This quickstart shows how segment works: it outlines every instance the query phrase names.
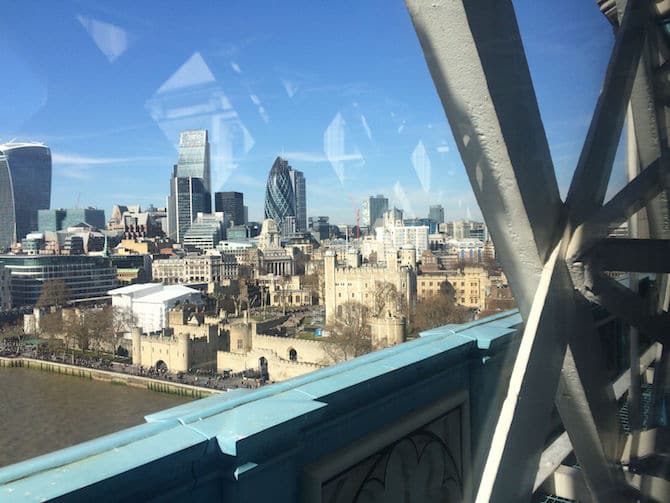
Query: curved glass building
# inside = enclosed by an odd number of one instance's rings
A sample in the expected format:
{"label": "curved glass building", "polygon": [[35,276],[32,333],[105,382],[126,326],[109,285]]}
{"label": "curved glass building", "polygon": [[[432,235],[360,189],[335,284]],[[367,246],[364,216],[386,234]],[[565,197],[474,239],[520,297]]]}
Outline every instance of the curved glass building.
{"label": "curved glass building", "polygon": [[36,143],[10,143],[0,145],[0,249],[7,249],[14,243],[19,241],[30,232],[38,229],[38,209],[50,209],[52,168],[51,153],[47,146]]}
{"label": "curved glass building", "polygon": [[291,173],[291,169],[287,161],[281,157],[277,157],[271,169],[267,180],[265,202],[265,218],[274,220],[281,230],[287,217],[296,215],[296,199],[292,182]]}

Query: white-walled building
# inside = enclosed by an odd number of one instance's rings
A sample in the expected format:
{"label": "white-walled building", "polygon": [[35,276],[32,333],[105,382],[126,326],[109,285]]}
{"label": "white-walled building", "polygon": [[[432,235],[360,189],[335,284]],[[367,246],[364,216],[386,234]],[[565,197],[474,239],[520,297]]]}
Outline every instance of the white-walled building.
{"label": "white-walled building", "polygon": [[384,244],[385,254],[392,250],[399,250],[403,248],[410,247],[414,248],[419,257],[429,246],[428,236],[429,234],[429,226],[385,226],[376,228],[376,233],[377,241]]}
{"label": "white-walled building", "polygon": [[465,239],[453,239],[447,241],[447,251],[454,254],[457,254],[461,260],[471,262],[480,262],[483,260],[484,256],[485,243],[479,239],[471,238]]}
{"label": "white-walled building", "polygon": [[152,283],[146,284],[132,285],[109,291],[108,294],[112,296],[112,306],[133,314],[135,324],[145,333],[155,332],[168,327],[168,311],[179,303],[201,304],[202,300],[200,292],[182,285],[174,285],[166,286],[161,284]]}

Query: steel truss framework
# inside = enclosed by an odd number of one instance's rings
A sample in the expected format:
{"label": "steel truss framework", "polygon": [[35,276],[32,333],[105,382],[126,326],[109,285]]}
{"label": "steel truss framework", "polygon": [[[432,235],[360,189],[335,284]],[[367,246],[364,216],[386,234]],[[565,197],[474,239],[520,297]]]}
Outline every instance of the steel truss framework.
{"label": "steel truss framework", "polygon": [[[406,0],[420,43],[476,197],[526,324],[507,391],[477,492],[476,501],[514,502],[530,500],[533,491],[549,480],[556,486],[566,479],[575,499],[608,502],[653,498],[670,502],[670,484],[659,475],[630,471],[636,459],[667,449],[667,432],[660,427],[641,431],[640,406],[640,371],[656,360],[650,426],[657,426],[670,362],[667,274],[670,270],[670,233],[667,191],[670,187],[666,105],[670,94],[670,54],[660,27],[665,2],[646,0],[602,0],[598,3],[615,27],[616,39],[603,86],[565,203],[560,197],[553,166],[513,8],[510,0]],[[592,311],[594,301],[630,325],[631,369],[614,383],[608,381],[605,361]],[[604,201],[616,151],[628,113],[628,185],[605,205]],[[618,400],[627,390],[633,435],[621,434],[618,423]],[[647,234],[651,239],[607,240],[607,228],[629,220],[635,239]],[[635,272],[656,273],[657,296],[637,293]],[[555,405],[566,432],[545,449],[549,419]],[[633,288],[625,288],[604,273],[611,270],[631,272]],[[638,332],[648,334],[657,342],[640,356]],[[581,470],[560,465],[573,449]],[[648,233],[640,229],[647,219]]]}

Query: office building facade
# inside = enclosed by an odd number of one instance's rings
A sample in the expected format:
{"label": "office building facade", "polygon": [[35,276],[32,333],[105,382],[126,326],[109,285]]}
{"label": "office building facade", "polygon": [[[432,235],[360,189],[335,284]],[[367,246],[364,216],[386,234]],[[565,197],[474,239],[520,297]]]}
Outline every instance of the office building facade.
{"label": "office building facade", "polygon": [[179,155],[176,176],[182,178],[194,178],[201,179],[204,192],[204,208],[203,212],[207,213],[211,212],[211,178],[210,155],[210,148],[207,130],[188,130],[180,133]]}
{"label": "office building facade", "polygon": [[0,250],[9,248],[12,244],[18,242],[30,232],[36,230],[38,225],[37,214],[39,209],[48,209],[50,205],[52,170],[51,154],[50,149],[45,145],[34,143],[10,143],[0,145]]}
{"label": "office building facade", "polygon": [[11,271],[0,264],[0,311],[6,310],[10,309],[12,305],[11,286]]}
{"label": "office building facade", "polygon": [[434,222],[438,225],[444,222],[445,214],[443,206],[438,204],[439,205],[430,205],[429,210],[428,218]]}
{"label": "office building facade", "polygon": [[0,263],[12,273],[11,290],[14,307],[35,305],[45,282],[53,280],[63,280],[68,287],[70,294],[70,300],[77,300],[105,296],[107,291],[118,286],[116,270],[109,257],[80,255],[39,255],[33,256],[11,255],[0,255]]}
{"label": "office building facade", "polygon": [[307,230],[306,204],[306,184],[304,174],[302,171],[290,169],[290,176],[295,198],[295,230],[298,232],[302,232]]}
{"label": "office building facade", "polygon": [[198,213],[211,213],[211,187],[210,150],[207,130],[187,130],[180,133],[179,158],[178,163],[174,166],[167,203],[168,233],[170,238],[178,242],[182,241],[188,229]]}
{"label": "office building facade", "polygon": [[363,201],[361,215],[361,226],[365,228],[370,228],[374,226],[377,219],[382,218],[385,212],[389,210],[388,199],[379,193],[378,195],[368,197]]}
{"label": "office building facade", "polygon": [[228,214],[234,225],[243,225],[245,222],[245,210],[243,193],[231,191],[225,192],[216,192],[214,196],[215,208],[215,212],[223,212]]}
{"label": "office building facade", "polygon": [[77,226],[82,223],[89,225],[97,229],[105,229],[106,223],[104,210],[92,208],[75,208],[71,209],[42,209],[38,210],[38,225],[36,231],[41,232],[66,230],[67,228]]}
{"label": "office building facade", "polygon": [[226,219],[224,212],[218,212],[213,214],[207,214],[199,213],[197,217],[184,236],[183,243],[184,247],[190,247],[202,250],[214,249],[225,236]]}

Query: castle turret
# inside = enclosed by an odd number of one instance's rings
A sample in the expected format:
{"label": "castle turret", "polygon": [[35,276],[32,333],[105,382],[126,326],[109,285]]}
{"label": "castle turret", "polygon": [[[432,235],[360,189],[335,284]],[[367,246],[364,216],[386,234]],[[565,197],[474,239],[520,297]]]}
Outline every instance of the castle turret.
{"label": "castle turret", "polygon": [[332,324],[335,318],[336,290],[335,286],[336,280],[336,256],[333,250],[328,250],[324,255],[324,288],[325,300],[326,320],[326,324]]}
{"label": "castle turret", "polygon": [[133,327],[131,331],[132,343],[132,363],[135,365],[142,365],[141,356],[141,343],[142,329],[139,327]]}
{"label": "castle turret", "polygon": [[400,253],[400,266],[407,266],[413,269],[416,269],[417,261],[416,248],[413,246],[406,245],[401,248]]}
{"label": "castle turret", "polygon": [[177,356],[176,361],[179,362],[175,366],[175,370],[179,370],[186,371],[190,368],[190,338],[189,334],[185,333],[181,333],[176,336],[177,344]]}
{"label": "castle turret", "polygon": [[237,323],[230,326],[229,330],[230,334],[230,352],[235,353],[246,353],[252,350],[252,325],[247,323]]}
{"label": "castle turret", "polygon": [[388,316],[371,319],[370,324],[372,344],[375,349],[378,349],[403,343],[405,340],[405,321],[404,317]]}

